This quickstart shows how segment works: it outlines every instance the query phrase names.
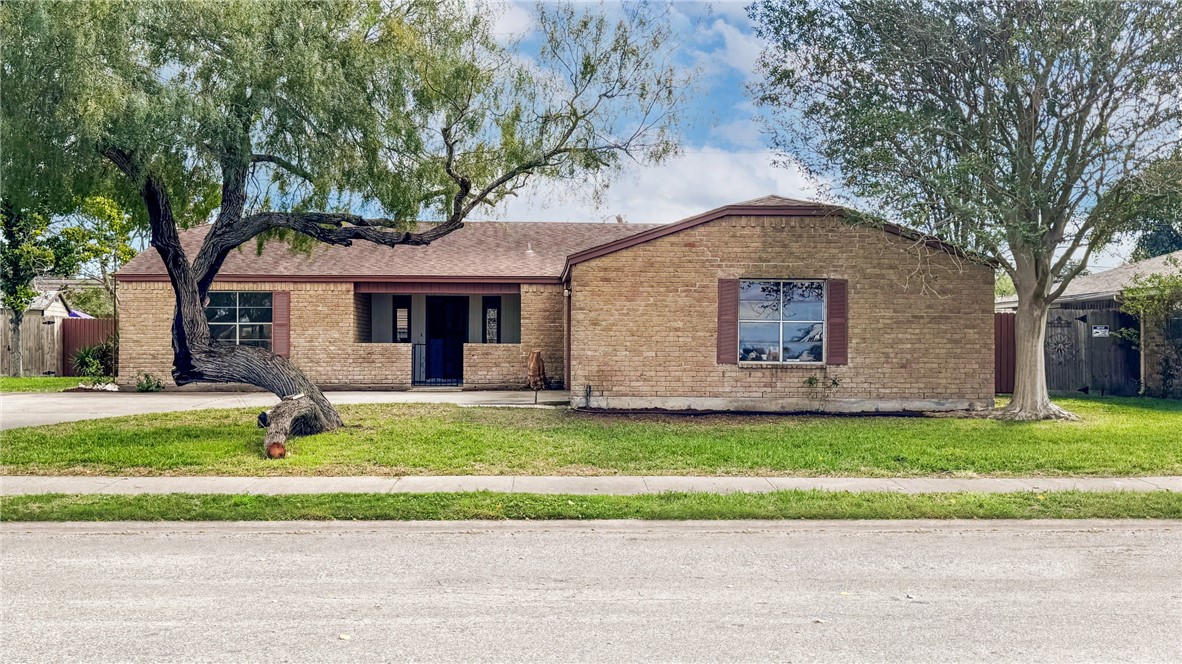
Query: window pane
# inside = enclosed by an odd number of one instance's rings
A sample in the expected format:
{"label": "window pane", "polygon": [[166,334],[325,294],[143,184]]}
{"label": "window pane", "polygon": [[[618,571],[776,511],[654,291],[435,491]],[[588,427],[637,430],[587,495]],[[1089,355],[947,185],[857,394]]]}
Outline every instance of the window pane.
{"label": "window pane", "polygon": [[205,310],[207,321],[214,322],[235,322],[235,309],[232,307],[207,307]]}
{"label": "window pane", "polygon": [[822,321],[824,313],[823,294],[823,283],[818,281],[811,281],[807,282],[785,282],[783,294],[784,304],[784,320]]}
{"label": "window pane", "polygon": [[820,343],[785,343],[783,349],[784,361],[813,362],[818,362],[822,361],[823,353],[823,345]]}
{"label": "window pane", "polygon": [[410,338],[409,318],[410,310],[406,308],[399,308],[395,310],[395,342],[408,342]]}
{"label": "window pane", "polygon": [[272,294],[269,292],[243,292],[239,294],[240,301],[238,306],[247,307],[272,307]]}
{"label": "window pane", "polygon": [[779,324],[759,323],[739,323],[739,361],[779,361]]}
{"label": "window pane", "polygon": [[779,320],[780,298],[780,283],[773,281],[741,281],[739,297],[739,320]]}
{"label": "window pane", "polygon": [[484,336],[488,343],[499,343],[499,315],[500,311],[498,308],[490,307],[485,309],[485,325]]}
{"label": "window pane", "polygon": [[236,326],[231,324],[211,324],[210,327],[211,338],[216,341],[233,345],[236,340]]}
{"label": "window pane", "polygon": [[267,349],[271,349],[271,342],[268,340],[242,340],[239,345],[244,346],[253,346]]}
{"label": "window pane", "polygon": [[785,323],[783,326],[783,340],[785,343],[794,342],[811,342],[818,343],[823,341],[823,329],[824,327],[822,323]]}
{"label": "window pane", "polygon": [[230,307],[232,308],[236,306],[236,297],[237,293],[233,292],[209,292],[209,307]]}
{"label": "window pane", "polygon": [[244,325],[239,326],[239,338],[242,340],[266,340],[271,338],[271,325]]}
{"label": "window pane", "polygon": [[238,322],[247,323],[271,322],[272,318],[272,308],[239,308]]}

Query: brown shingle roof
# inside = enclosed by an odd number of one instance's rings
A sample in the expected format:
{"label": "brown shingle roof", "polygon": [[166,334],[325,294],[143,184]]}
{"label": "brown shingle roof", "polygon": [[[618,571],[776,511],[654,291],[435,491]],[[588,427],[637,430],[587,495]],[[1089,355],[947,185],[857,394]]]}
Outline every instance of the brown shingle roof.
{"label": "brown shingle roof", "polygon": [[[219,279],[278,277],[310,277],[320,280],[378,280],[396,278],[405,280],[514,278],[551,280],[559,277],[570,254],[652,228],[655,224],[536,222],[499,222],[479,221],[466,223],[464,227],[426,246],[401,246],[394,248],[359,241],[348,247],[318,245],[308,254],[293,252],[282,242],[268,242],[259,256],[252,242],[229,254],[219,274]],[[150,249],[141,253],[120,270],[118,278],[124,281],[164,279],[166,273],[157,252]],[[210,227],[203,226],[182,232],[181,239],[188,258],[192,261]]]}

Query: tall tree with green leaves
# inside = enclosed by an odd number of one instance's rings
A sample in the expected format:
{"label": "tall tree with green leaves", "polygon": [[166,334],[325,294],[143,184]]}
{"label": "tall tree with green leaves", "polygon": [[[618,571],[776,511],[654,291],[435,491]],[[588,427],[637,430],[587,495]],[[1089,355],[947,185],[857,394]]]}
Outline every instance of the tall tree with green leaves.
{"label": "tall tree with green leaves", "polygon": [[[2,14],[4,144],[18,155],[20,174],[53,173],[52,182],[23,175],[5,188],[58,200],[94,191],[98,183],[113,182],[149,226],[151,244],[162,257],[176,295],[173,380],[179,385],[197,382],[243,382],[264,388],[284,399],[264,417],[268,453],[282,455],[286,437],[334,429],[342,420],[318,389],[290,361],[261,348],[219,345],[212,340],[202,307],[226,254],[251,240],[283,238],[298,247],[366,241],[393,247],[427,244],[461,228],[466,217],[510,197],[534,179],[602,184],[625,159],[656,163],[676,151],[675,131],[688,89],[683,73],[672,64],[669,28],[661,6],[627,5],[616,20],[575,5],[541,5],[533,17],[537,37],[505,46],[494,35],[488,7],[452,0],[327,0],[315,3],[181,0],[98,0],[73,2],[3,3]],[[188,255],[180,244],[179,229],[207,221],[214,219],[199,251]],[[522,43],[537,43],[536,53],[526,53]]]}
{"label": "tall tree with green leaves", "polygon": [[1142,177],[1150,166],[1177,154],[1182,83],[1182,13],[1174,3],[1079,0],[1034,1],[983,0],[757,0],[749,12],[767,46],[761,62],[763,81],[753,87],[755,100],[771,113],[768,128],[773,145],[793,162],[834,185],[837,197],[855,200],[877,217],[895,218],[991,259],[1011,277],[1019,300],[1016,323],[1017,369],[1014,397],[998,415],[1015,419],[1070,418],[1071,414],[1049,402],[1042,349],[1048,308],[1099,249],[1137,225],[1132,201],[1151,190]]}
{"label": "tall tree with green leaves", "polygon": [[48,220],[45,216],[29,210],[15,210],[8,200],[0,199],[0,227],[3,243],[0,247],[0,291],[10,327],[5,350],[11,375],[23,376],[23,357],[21,335],[21,328],[25,313],[37,294],[33,286],[35,278],[51,271],[55,261],[54,249],[47,242]]}
{"label": "tall tree with green leaves", "polygon": [[60,219],[54,224],[60,241],[69,247],[75,264],[69,275],[85,282],[78,292],[97,292],[100,297],[86,297],[100,308],[86,313],[97,315],[96,311],[114,316],[118,311],[118,295],[114,274],[136,255],[135,241],[140,232],[135,219],[113,200],[103,196],[90,196],[83,199],[76,212]]}

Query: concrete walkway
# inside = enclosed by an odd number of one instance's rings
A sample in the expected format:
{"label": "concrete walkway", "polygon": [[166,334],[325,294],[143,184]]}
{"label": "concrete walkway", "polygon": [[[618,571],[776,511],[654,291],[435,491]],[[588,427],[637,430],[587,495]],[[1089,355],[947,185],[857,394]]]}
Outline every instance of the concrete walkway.
{"label": "concrete walkway", "polygon": [[[128,415],[220,408],[270,407],[279,401],[274,395],[262,392],[223,392],[169,391],[153,393],[115,392],[62,393],[0,393],[0,430],[13,428]],[[325,393],[332,404],[425,403],[450,403],[469,406],[533,406],[535,397],[533,391],[496,391],[423,389],[406,391],[330,391]],[[538,404],[552,406],[569,404],[568,392],[548,390],[538,393]]]}
{"label": "concrete walkway", "polygon": [[268,495],[334,493],[410,493],[488,491],[505,493],[634,495],[668,492],[761,493],[782,490],[808,490],[905,493],[960,492],[996,493],[1038,491],[1182,491],[1182,477],[1096,478],[990,478],[968,479],[922,478],[800,478],[778,477],[611,476],[589,477],[505,476],[307,477],[136,477],[0,476],[0,495],[21,495],[55,493],[80,494],[164,494],[168,493]]}

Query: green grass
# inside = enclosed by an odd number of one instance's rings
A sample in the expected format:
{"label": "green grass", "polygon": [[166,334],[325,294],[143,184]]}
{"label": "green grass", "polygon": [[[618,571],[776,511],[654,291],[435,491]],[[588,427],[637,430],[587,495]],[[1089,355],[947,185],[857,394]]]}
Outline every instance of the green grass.
{"label": "green grass", "polygon": [[33,377],[0,377],[0,393],[35,392],[61,392],[70,388],[77,387],[83,379],[78,377],[38,376]]}
{"label": "green grass", "polygon": [[1147,493],[1119,492],[1102,493],[1070,492],[983,494],[975,493],[947,493],[908,495],[889,493],[848,493],[813,491],[784,491],[760,494],[731,494],[673,493],[635,496],[502,494],[485,492],[418,494],[327,494],[266,496],[169,494],[143,495],[43,495],[0,498],[0,521],[151,521],[290,520],[641,519],[645,520],[796,519],[954,519],[1109,518],[1182,519],[1182,495],[1163,491]]}
{"label": "green grass", "polygon": [[1121,476],[1182,474],[1182,402],[1133,398],[1077,398],[1058,401],[1082,417],[1080,422],[1008,423],[985,419],[908,417],[611,415],[535,409],[462,408],[450,405],[400,404],[341,407],[347,426],[339,431],[295,440],[288,460],[266,461],[260,454],[261,431],[253,424],[258,410],[213,410],[124,417],[5,431],[0,452],[0,472],[11,474],[204,475],[369,475],[442,474],[606,475],[618,474],[857,476]]}

